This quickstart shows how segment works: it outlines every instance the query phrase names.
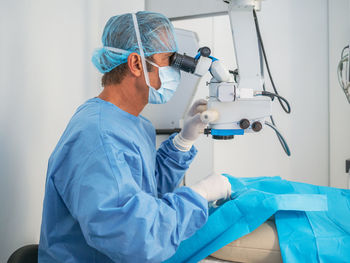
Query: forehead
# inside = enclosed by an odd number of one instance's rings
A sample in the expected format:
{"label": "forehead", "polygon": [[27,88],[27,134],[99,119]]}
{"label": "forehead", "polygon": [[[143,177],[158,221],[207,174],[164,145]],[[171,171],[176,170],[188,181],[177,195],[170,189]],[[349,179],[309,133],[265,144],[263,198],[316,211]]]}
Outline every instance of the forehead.
{"label": "forehead", "polygon": [[170,59],[168,58],[174,54],[174,52],[169,52],[167,53],[158,53],[153,55],[153,57],[155,60],[159,60]]}

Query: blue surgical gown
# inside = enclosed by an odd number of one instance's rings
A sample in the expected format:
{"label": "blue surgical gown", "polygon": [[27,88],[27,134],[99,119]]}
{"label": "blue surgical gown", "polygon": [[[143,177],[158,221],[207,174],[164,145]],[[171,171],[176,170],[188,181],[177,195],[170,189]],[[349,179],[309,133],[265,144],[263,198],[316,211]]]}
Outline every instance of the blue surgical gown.
{"label": "blue surgical gown", "polygon": [[172,139],[173,135],[161,145],[157,152],[155,148],[155,130],[151,123],[141,116],[134,116],[108,102],[94,97],[78,108],[49,159],[39,249],[39,262],[104,262],[161,262],[174,254],[181,241],[188,238],[206,223],[208,215],[208,205],[205,199],[187,187],[177,187],[194,157],[197,150],[193,147],[189,152],[180,152],[173,146]]}

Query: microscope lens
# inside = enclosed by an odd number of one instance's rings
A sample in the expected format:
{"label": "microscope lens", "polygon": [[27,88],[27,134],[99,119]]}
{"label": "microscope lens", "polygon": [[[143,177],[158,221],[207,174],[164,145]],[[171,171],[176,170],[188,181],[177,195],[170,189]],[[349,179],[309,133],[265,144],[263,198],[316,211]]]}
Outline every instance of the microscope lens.
{"label": "microscope lens", "polygon": [[192,57],[186,55],[182,55],[178,53],[174,53],[171,57],[170,60],[170,65],[179,69],[186,72],[193,73],[195,70],[197,63],[197,61]]}

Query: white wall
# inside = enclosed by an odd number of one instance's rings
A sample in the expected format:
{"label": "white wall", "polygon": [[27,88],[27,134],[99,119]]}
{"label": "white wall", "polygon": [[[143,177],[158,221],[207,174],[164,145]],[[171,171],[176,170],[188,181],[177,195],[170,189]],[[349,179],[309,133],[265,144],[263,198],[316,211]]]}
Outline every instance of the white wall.
{"label": "white wall", "polygon": [[22,245],[39,242],[42,204],[48,158],[75,109],[87,99],[99,93],[99,76],[90,61],[93,48],[101,45],[100,36],[107,18],[115,14],[139,10],[145,8],[142,0],[120,1],[79,0],[75,1],[62,0],[46,1],[13,0],[11,1],[0,1],[0,95],[1,99],[0,108],[0,248],[0,262],[6,262],[11,253]]}
{"label": "white wall", "polygon": [[[290,101],[292,108],[292,112],[289,116],[283,112],[277,102],[274,103],[274,116],[278,126],[287,139],[292,153],[291,158],[285,155],[274,133],[267,128],[259,134],[239,136],[230,141],[214,141],[213,165],[216,172],[224,172],[243,177],[279,175],[286,179],[324,185],[328,185],[328,57],[327,0],[271,0],[263,2],[262,11],[258,13],[263,38],[271,69],[280,93]],[[200,40],[211,47],[215,56],[221,59],[230,69],[235,68],[235,61],[228,16],[219,16],[212,18],[205,18],[174,22],[176,27],[194,30],[198,33]],[[203,93],[204,87],[199,87],[202,97],[207,95]],[[196,174],[197,180],[206,174]]]}
{"label": "white wall", "polygon": [[341,50],[350,43],[350,0],[338,0],[336,1],[329,1],[329,84],[329,95],[330,117],[330,185],[336,187],[347,188],[347,185],[350,189],[350,184],[348,180],[348,176],[345,172],[345,160],[350,158],[350,105],[347,100],[344,93],[340,87],[337,78],[337,67],[340,57]]}
{"label": "white wall", "polygon": [[74,110],[86,97],[84,87],[85,53],[84,34],[85,30],[84,1],[43,1],[36,1],[35,5],[30,1],[5,1],[0,2],[1,18],[0,26],[2,34],[0,44],[1,59],[0,64],[0,82],[2,103],[0,105],[0,201],[1,205],[0,224],[1,237],[0,254],[0,262],[5,262],[10,254],[21,245],[29,243],[38,243],[38,235],[40,230],[42,203],[46,169],[48,157]]}

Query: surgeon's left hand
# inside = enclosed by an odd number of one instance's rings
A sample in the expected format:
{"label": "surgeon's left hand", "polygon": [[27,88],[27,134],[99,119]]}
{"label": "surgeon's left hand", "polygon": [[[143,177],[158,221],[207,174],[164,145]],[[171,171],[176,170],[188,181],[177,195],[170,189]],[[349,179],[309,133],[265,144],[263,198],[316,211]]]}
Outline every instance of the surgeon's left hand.
{"label": "surgeon's left hand", "polygon": [[201,113],[207,110],[207,100],[201,99],[194,102],[194,103],[187,114],[186,118],[184,122],[184,125],[180,133],[175,136],[173,140],[174,145],[178,150],[182,151],[186,151],[190,150],[192,146],[195,141],[203,131],[207,124],[201,120]]}

